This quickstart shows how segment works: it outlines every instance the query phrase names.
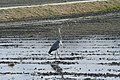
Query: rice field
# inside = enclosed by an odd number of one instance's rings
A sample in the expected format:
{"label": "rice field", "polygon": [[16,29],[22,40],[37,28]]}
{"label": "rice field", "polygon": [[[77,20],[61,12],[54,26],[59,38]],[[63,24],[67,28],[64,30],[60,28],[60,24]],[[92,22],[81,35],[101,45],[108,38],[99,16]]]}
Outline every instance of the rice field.
{"label": "rice field", "polygon": [[0,80],[64,80],[91,80],[89,79],[98,80],[120,80],[120,36],[100,35],[90,35],[82,36],[81,34],[81,39],[73,40],[62,40],[63,44],[64,45],[59,48],[60,60],[57,56],[57,60],[55,60],[54,52],[51,53],[54,55],[49,55],[48,52],[51,46],[55,41],[56,40],[43,40],[39,38],[0,38]]}
{"label": "rice field", "polygon": [[[16,21],[0,22],[0,80],[120,80],[120,29],[119,24],[120,26],[120,12],[118,11],[119,12],[114,12],[98,15],[92,15],[84,17],[71,18],[48,20],[34,20],[20,21]],[[55,51],[51,53],[54,55],[49,55],[48,52],[50,48],[55,41],[58,36],[58,27],[62,26],[60,27],[62,27],[61,31],[63,40],[62,41],[63,45],[59,49],[60,58],[55,59]]]}

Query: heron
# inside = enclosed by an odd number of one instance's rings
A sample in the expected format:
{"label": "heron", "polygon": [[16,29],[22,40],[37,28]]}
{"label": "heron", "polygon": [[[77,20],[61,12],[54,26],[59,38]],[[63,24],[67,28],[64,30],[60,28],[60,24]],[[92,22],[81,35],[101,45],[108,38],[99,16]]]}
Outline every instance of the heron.
{"label": "heron", "polygon": [[51,52],[56,51],[55,56],[55,60],[56,58],[56,52],[60,60],[60,57],[58,53],[58,50],[61,45],[62,47],[62,40],[61,42],[62,39],[60,29],[62,28],[59,28],[59,39],[53,44],[48,52],[48,53],[52,55]]}

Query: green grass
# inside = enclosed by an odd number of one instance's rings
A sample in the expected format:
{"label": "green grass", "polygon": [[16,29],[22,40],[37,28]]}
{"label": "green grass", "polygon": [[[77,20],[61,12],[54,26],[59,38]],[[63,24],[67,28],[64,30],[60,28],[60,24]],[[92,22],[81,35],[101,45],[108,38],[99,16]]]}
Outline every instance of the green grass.
{"label": "green grass", "polygon": [[109,0],[107,1],[102,1],[98,2],[100,1],[95,2],[81,3],[68,4],[60,5],[54,5],[42,6],[38,7],[24,8],[9,9],[5,10],[0,10],[0,21],[6,21],[19,20],[26,19],[39,18],[59,16],[67,15],[76,14],[82,14],[91,12],[95,13],[93,12],[109,12],[113,11],[120,10],[120,0]]}

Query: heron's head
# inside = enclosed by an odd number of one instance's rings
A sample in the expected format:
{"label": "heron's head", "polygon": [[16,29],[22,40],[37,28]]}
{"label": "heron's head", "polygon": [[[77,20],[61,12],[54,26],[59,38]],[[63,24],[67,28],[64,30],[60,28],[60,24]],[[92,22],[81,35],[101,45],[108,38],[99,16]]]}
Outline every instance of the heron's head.
{"label": "heron's head", "polygon": [[62,41],[59,41],[59,42],[62,47]]}

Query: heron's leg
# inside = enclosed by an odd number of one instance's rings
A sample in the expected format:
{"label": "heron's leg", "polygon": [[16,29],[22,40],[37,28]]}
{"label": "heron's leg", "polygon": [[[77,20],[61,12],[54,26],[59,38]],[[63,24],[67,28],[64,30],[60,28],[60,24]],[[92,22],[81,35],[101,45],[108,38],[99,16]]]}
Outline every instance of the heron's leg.
{"label": "heron's leg", "polygon": [[58,52],[55,52],[55,61],[56,59],[56,53]]}
{"label": "heron's leg", "polygon": [[57,54],[59,58],[60,61],[60,56],[58,52],[58,51],[57,49]]}

